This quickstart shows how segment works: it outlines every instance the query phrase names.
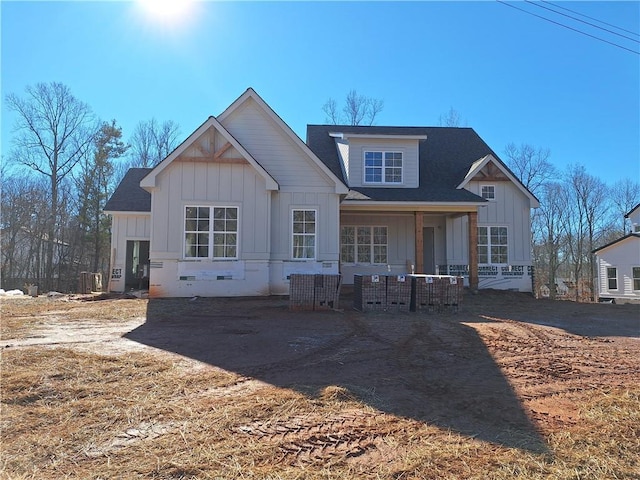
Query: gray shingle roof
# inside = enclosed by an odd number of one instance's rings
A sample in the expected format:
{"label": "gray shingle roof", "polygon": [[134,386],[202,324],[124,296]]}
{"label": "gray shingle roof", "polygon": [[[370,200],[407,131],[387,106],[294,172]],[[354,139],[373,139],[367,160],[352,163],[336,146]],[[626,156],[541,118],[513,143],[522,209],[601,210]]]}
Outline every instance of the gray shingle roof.
{"label": "gray shingle roof", "polygon": [[307,143],[313,152],[341,179],[347,184],[343,175],[334,139],[328,134],[335,132],[357,134],[388,135],[427,135],[427,140],[419,140],[420,181],[418,188],[377,188],[353,187],[347,199],[360,200],[426,202],[484,202],[482,198],[466,190],[456,188],[464,179],[473,163],[489,154],[500,160],[493,150],[470,128],[444,127],[394,127],[372,126],[318,125],[307,125]]}
{"label": "gray shingle roof", "polygon": [[149,168],[130,168],[112,195],[105,205],[104,210],[109,211],[138,212],[151,212],[151,194],[140,187],[140,181],[153,169]]}

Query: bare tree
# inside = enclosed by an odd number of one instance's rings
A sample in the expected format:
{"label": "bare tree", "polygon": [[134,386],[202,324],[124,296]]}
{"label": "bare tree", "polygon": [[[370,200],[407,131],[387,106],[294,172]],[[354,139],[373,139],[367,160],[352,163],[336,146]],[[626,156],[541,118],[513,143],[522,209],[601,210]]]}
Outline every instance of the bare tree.
{"label": "bare tree", "polygon": [[522,144],[518,146],[514,143],[509,143],[505,148],[506,162],[510,169],[515,173],[526,188],[536,195],[544,183],[556,177],[556,169],[549,161],[551,153],[548,148],[535,147],[528,144]]}
{"label": "bare tree", "polygon": [[384,109],[384,101],[358,94],[355,89],[348,92],[342,112],[339,111],[337,103],[334,99],[329,98],[322,109],[326,115],[325,122],[335,125],[341,124],[354,125],[352,126],[365,124],[370,126],[373,125],[378,115]]}
{"label": "bare tree", "polygon": [[59,187],[90,147],[97,129],[94,117],[89,106],[74,97],[67,86],[60,83],[41,83],[26,88],[26,96],[22,98],[12,93],[6,97],[8,108],[18,114],[15,128],[16,134],[12,156],[16,162],[43,175],[50,181],[50,197],[49,215],[46,221],[47,231],[45,276],[48,286],[52,286],[54,275],[54,246],[56,242],[56,228],[59,218]]}
{"label": "bare tree", "polygon": [[180,130],[178,125],[171,120],[165,121],[160,124],[154,119],[150,119],[152,120],[139,122],[136,126],[129,142],[131,146],[130,154],[131,160],[128,167],[141,167],[146,168],[154,166],[165,158],[177,146]]}
{"label": "bare tree", "polygon": [[551,299],[555,299],[557,292],[556,288],[558,272],[562,262],[561,250],[565,239],[561,223],[562,213],[566,210],[568,200],[566,187],[562,184],[557,182],[546,182],[540,190],[541,200],[540,207],[534,212],[532,225],[534,232],[534,251],[539,253],[534,256],[537,266],[542,267],[544,264]]}
{"label": "bare tree", "polygon": [[439,125],[445,127],[461,127],[462,121],[460,113],[451,106],[449,110],[445,115],[440,115],[439,120]]}
{"label": "bare tree", "polygon": [[574,165],[569,167],[567,180],[573,197],[576,225],[575,231],[580,236],[575,238],[577,242],[574,248],[575,252],[574,259],[578,261],[576,269],[576,279],[579,279],[582,262],[586,261],[589,266],[589,274],[587,280],[592,301],[595,297],[594,278],[596,274],[594,257],[591,253],[596,246],[598,235],[602,233],[602,227],[607,215],[607,197],[608,189],[602,180],[587,173],[583,165]]}
{"label": "bare tree", "polygon": [[623,236],[628,230],[628,220],[623,216],[627,213],[634,207],[640,203],[640,183],[627,178],[613,184],[610,190],[609,196],[611,200],[613,213],[616,217],[612,223],[620,226],[616,230],[616,236]]}

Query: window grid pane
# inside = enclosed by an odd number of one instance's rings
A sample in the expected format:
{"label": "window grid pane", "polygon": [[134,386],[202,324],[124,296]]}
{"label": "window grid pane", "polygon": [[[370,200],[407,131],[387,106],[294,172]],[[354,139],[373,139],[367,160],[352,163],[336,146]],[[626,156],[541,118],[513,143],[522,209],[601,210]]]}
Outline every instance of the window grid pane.
{"label": "window grid pane", "polygon": [[482,198],[489,199],[495,199],[495,187],[491,185],[487,185],[489,186],[482,186],[481,189],[481,194]]}
{"label": "window grid pane", "polygon": [[185,208],[185,247],[184,256],[190,258],[206,258],[209,254],[209,219],[210,211],[209,207],[201,207],[189,206]]}
{"label": "window grid pane", "polygon": [[364,156],[364,179],[365,183],[402,183],[402,174],[403,156],[402,152],[365,151]]}
{"label": "window grid pane", "polygon": [[237,220],[238,216],[238,207],[214,207],[213,237],[213,258],[237,258],[237,244],[238,238],[237,234],[238,226]]}
{"label": "window grid pane", "polygon": [[608,289],[611,290],[615,290],[618,288],[617,283],[617,268],[613,267],[608,267],[607,269]]}
{"label": "window grid pane", "polygon": [[293,210],[293,222],[292,255],[294,259],[311,259],[315,258],[315,245],[316,223],[316,210]]}
{"label": "window grid pane", "polygon": [[508,234],[507,227],[478,227],[478,264],[508,264]]}
{"label": "window grid pane", "polygon": [[387,264],[387,238],[387,227],[358,226],[358,227],[348,226],[341,229],[341,261],[345,263],[380,264]]}

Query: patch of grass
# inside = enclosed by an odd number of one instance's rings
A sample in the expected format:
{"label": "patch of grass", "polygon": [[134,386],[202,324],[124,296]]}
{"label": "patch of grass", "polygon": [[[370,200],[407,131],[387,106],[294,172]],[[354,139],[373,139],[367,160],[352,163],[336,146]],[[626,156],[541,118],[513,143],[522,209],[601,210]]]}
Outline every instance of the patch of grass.
{"label": "patch of grass", "polygon": [[34,328],[44,325],[49,322],[61,323],[82,320],[89,320],[99,322],[109,321],[114,322],[125,321],[146,315],[147,300],[139,299],[109,299],[96,301],[71,300],[67,297],[49,299],[44,296],[34,298],[3,298],[0,302],[0,316],[2,320],[0,327],[0,338],[6,339],[10,338],[15,339],[23,338],[33,332]]}
{"label": "patch of grass", "polygon": [[212,367],[204,367],[149,353],[131,353],[110,357],[64,349],[26,349],[5,350],[2,361],[2,457],[0,477],[14,479],[96,479],[119,478],[165,479],[323,479],[336,478],[409,479],[427,478],[464,479],[559,479],[640,478],[640,387],[594,391],[576,399],[582,417],[579,424],[545,434],[549,452],[540,454],[488,443],[411,419],[381,413],[363,403],[345,386],[328,386],[315,397],[265,384],[254,386],[248,395],[238,388],[252,380]]}

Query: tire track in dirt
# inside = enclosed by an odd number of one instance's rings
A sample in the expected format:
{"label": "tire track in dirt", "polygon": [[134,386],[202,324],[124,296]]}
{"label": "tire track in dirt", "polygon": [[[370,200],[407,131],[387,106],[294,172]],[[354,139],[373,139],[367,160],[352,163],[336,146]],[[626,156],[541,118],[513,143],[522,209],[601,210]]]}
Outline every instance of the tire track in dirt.
{"label": "tire track in dirt", "polygon": [[384,437],[400,429],[393,425],[390,416],[356,409],[346,409],[342,413],[327,417],[319,417],[314,415],[294,416],[285,420],[269,421],[258,421],[236,427],[234,431],[239,434],[245,435],[273,445],[278,451],[278,463],[285,463],[295,465],[303,465],[317,463],[324,463],[358,457],[374,450],[381,449]]}

